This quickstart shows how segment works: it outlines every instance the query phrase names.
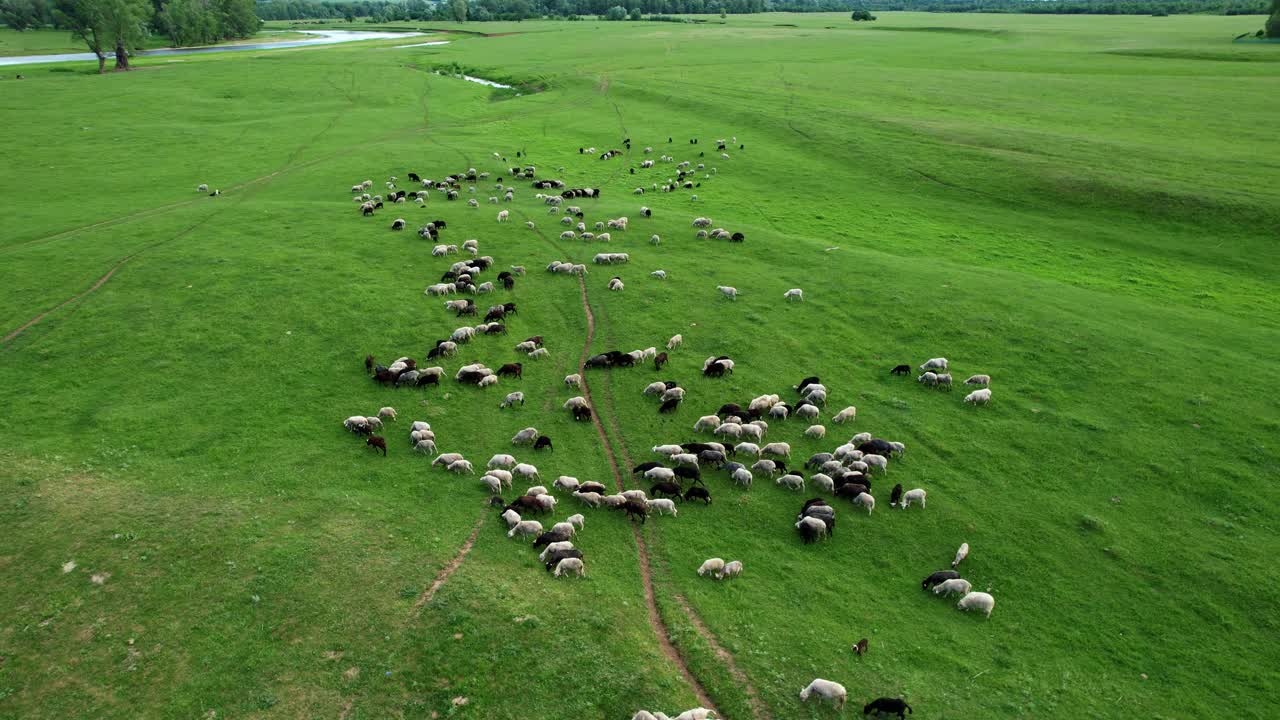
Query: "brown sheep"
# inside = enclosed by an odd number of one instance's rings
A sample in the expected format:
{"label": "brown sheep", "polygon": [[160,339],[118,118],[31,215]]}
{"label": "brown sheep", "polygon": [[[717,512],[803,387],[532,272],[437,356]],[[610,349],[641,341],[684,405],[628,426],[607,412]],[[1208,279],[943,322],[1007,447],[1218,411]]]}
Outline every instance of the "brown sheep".
{"label": "brown sheep", "polygon": [[385,458],[387,454],[387,446],[384,438],[377,436],[369,436],[366,441],[366,445],[375,449],[375,451],[380,448]]}

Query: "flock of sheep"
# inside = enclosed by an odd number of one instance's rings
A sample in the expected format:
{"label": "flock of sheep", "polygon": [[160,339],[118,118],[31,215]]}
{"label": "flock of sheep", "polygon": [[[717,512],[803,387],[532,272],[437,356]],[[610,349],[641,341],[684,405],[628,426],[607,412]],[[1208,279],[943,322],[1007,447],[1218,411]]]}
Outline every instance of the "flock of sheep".
{"label": "flock of sheep", "polygon": [[[802,434],[809,439],[824,439],[829,429],[819,420],[827,410],[829,389],[815,376],[793,387],[799,398],[788,403],[777,394],[758,395],[741,405],[729,401],[693,423],[693,433],[711,433],[716,439],[657,445],[651,450],[662,459],[638,464],[631,473],[650,482],[649,492],[636,488],[610,493],[604,484],[560,474],[551,486],[590,508],[611,508],[643,523],[650,515],[679,517],[679,501],[713,502],[702,473],[715,470],[746,492],[758,476],[773,479],[776,485],[799,493],[809,488],[847,501],[871,515],[876,507],[872,477],[888,475],[890,461],[904,456],[906,445],[860,432],[830,451],[811,455],[800,468],[789,468],[792,446],[784,441],[765,442],[771,426],[795,417],[809,423]],[[500,497],[515,481],[542,482],[537,467],[504,453],[492,455],[479,479],[506,524],[509,539],[532,540],[540,561],[555,576],[587,576],[583,554],[572,541],[586,524],[583,514],[573,514],[547,528],[536,517],[555,512],[559,501],[545,485],[531,485],[510,503]],[[419,227],[418,236],[433,241],[432,257],[461,256],[423,294],[444,299],[443,307],[459,318],[481,316],[474,296],[512,289],[525,267],[512,266],[487,282],[481,277],[496,265],[492,256],[481,256],[478,239],[452,244],[439,242],[448,222],[436,219]],[[599,188],[566,188],[564,181],[538,178],[536,166],[510,167],[511,178],[534,179],[534,189],[560,192],[534,194],[566,228],[558,239],[612,243],[615,233],[624,236],[630,224],[628,217],[607,218],[588,227],[582,207],[562,204],[565,199],[600,197]],[[374,195],[369,179],[351,186],[352,196],[367,217],[389,205],[413,203],[425,208],[433,191],[452,201],[477,192],[476,184],[491,174],[470,168],[435,181],[408,173],[424,190],[400,190],[395,176],[386,181],[386,193]],[[451,358],[479,336],[507,335],[506,321],[517,313],[515,302],[488,304],[481,325],[462,325],[434,343],[426,359]],[[992,613],[994,597],[973,589],[955,570],[969,553],[967,542],[958,551],[950,569],[930,574],[921,585],[939,596],[960,595],[957,608]],[[441,366],[421,368],[408,356],[382,367],[371,354],[364,365],[376,382],[394,387],[439,385],[445,371]],[[608,370],[652,363],[659,371],[684,341],[680,334],[666,342],[666,353],[652,347],[627,352],[611,351],[588,357],[583,369]],[[833,537],[837,510],[820,496],[804,502],[793,528],[806,545]],[[439,453],[430,423],[414,421],[408,438],[413,451],[436,455],[431,464],[456,474],[475,475],[475,466],[460,453]],[[496,370],[474,361],[458,368],[454,381],[482,388],[498,384],[501,377],[522,379],[522,363],[506,363]],[[386,456],[386,440],[375,433],[397,417],[394,408],[383,407],[374,416],[349,416],[343,423],[348,431],[366,437],[366,444]],[[695,188],[718,172],[687,160],[674,165],[677,175],[648,189],[666,191]],[[687,389],[673,381],[647,382],[643,393],[658,397],[661,413],[674,412],[686,398]],[[843,708],[847,693],[839,683],[817,678],[799,693],[801,701],[827,700]],[[946,358],[933,358],[921,365],[918,383],[948,390],[952,383]],[[697,568],[697,575],[722,580],[742,575],[743,561],[711,557]],[[745,235],[715,226],[711,218],[699,216],[692,221],[696,238],[744,242]],[[926,507],[927,490],[896,485],[890,490],[890,508]],[[530,426],[512,436],[512,445],[551,450],[551,439]],[[966,404],[987,404],[991,398],[989,375],[973,375],[964,383],[981,387],[963,398]],[[734,359],[714,355],[703,362],[703,377],[715,378],[734,373]],[[515,351],[535,360],[550,355],[540,335],[516,343]],[[901,714],[911,708],[898,698],[880,698],[865,706],[864,711]],[[585,396],[574,396],[562,405],[576,420],[590,421],[594,412]],[[553,275],[587,276],[587,265],[556,259],[545,267]],[[517,189],[498,176],[489,204],[514,202]],[[599,252],[591,259],[595,265],[623,265],[632,261],[628,252]],[[831,415],[833,426],[855,422],[858,410],[851,405]],[[705,720],[716,717],[712,710],[697,708],[678,714],[673,720]],[[499,410],[525,405],[525,392],[512,391],[499,404]],[[663,713],[640,710],[632,720],[670,720]],[[784,301],[804,302],[804,289],[792,287],[783,294]],[[716,290],[728,300],[737,300],[738,288],[718,285]],[[611,291],[625,291],[623,279],[616,275],[604,286]],[[582,387],[582,374],[565,376],[565,388]],[[496,215],[498,224],[509,222],[511,212],[503,208]],[[390,224],[394,232],[408,228],[402,217]],[[667,279],[665,269],[650,271],[652,278]],[[909,374],[911,366],[899,365],[892,373]],[[866,651],[866,639],[854,646],[859,655]],[[639,216],[652,217],[652,209],[641,206]],[[657,162],[674,163],[674,156],[663,154]],[[607,160],[623,153],[611,150],[600,158]],[[655,168],[655,162],[646,158],[640,168]],[[660,245],[661,237],[653,233],[648,242]],[[474,197],[466,205],[479,207]]]}

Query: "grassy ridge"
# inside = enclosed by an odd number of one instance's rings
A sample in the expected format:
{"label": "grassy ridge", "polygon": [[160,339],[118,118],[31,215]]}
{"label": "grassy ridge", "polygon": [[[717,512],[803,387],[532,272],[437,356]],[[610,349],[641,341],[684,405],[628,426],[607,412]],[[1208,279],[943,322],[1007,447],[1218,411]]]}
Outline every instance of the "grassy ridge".
{"label": "grassy ridge", "polygon": [[[654,444],[691,439],[695,417],[817,374],[832,388],[831,411],[857,404],[859,420],[809,442],[800,422],[774,423],[768,439],[792,442],[797,461],[863,430],[907,442],[908,453],[875,488],[881,505],[871,517],[842,505],[834,542],[803,548],[789,526],[802,498],[759,479],[749,494],[710,477],[715,504],[649,523],[662,612],[695,671],[730,718],[745,716],[745,701],[670,598],[683,593],[780,718],[830,715],[796,705],[795,693],[816,675],[842,681],[855,699],[904,693],[918,710],[944,718],[986,714],[1196,717],[1227,701],[1246,717],[1270,717],[1276,602],[1259,589],[1269,570],[1277,405],[1255,382],[1276,367],[1276,162],[1262,153],[1277,82],[1267,63],[1206,61],[1189,53],[1259,54],[1271,48],[1218,43],[1242,18],[1067,18],[882,14],[880,26],[997,30],[998,35],[847,29],[847,17],[731,18],[726,26],[520,23],[484,31],[538,31],[393,52],[388,44],[198,58],[105,79],[32,68],[0,109],[27,136],[6,141],[0,188],[12,199],[42,188],[78,189],[61,200],[4,204],[0,304],[4,333],[87,287],[122,258],[138,253],[101,290],[49,317],[0,350],[1,566],[0,717],[337,715],[350,703],[350,716],[627,717],[639,706],[670,710],[693,703],[677,672],[662,661],[645,617],[631,531],[611,514],[586,512],[587,582],[553,582],[483,508],[479,484],[431,470],[403,446],[408,419],[432,421],[442,447],[482,463],[527,424],[554,436],[556,453],[535,459],[548,482],[559,474],[612,482],[597,436],[558,407],[587,333],[575,280],[541,273],[552,258],[586,262],[601,249],[631,252],[632,264],[587,275],[598,350],[648,348],[681,331],[687,343],[661,375],[647,368],[590,376],[598,405],[615,408],[615,446],[640,463]],[[479,339],[446,365],[513,362],[515,341],[542,333],[553,356],[526,366],[524,409],[498,413],[499,393],[451,386],[413,394],[370,386],[358,358],[418,355],[460,323],[421,293],[453,261],[430,258],[418,239],[385,231],[394,216],[448,219],[450,243],[475,236],[500,265],[527,264],[509,337]],[[493,211],[439,201],[360,219],[344,191],[363,178],[487,168],[518,150],[572,184],[605,187],[587,217],[632,216],[610,247],[554,239],[562,228],[523,190],[507,226],[493,224]],[[696,193],[630,193],[667,175],[577,155],[578,146],[614,147],[622,136],[688,160],[729,134],[745,142]],[[996,402],[979,411],[886,373],[890,366],[943,354],[959,374],[992,373]],[[965,575],[999,599],[989,623],[918,591],[919,578],[944,564],[962,540],[974,546]],[[374,458],[338,427],[342,417],[388,404],[401,410],[389,459]],[[450,61],[546,82],[547,91],[517,98],[422,71]],[[485,514],[472,554],[414,622],[412,605]],[[690,388],[685,406],[663,417],[640,389],[669,376]],[[701,213],[749,238],[742,246],[694,241],[688,220]],[[719,586],[692,573],[710,555],[745,560],[744,577]],[[930,490],[927,511],[891,512],[887,490],[895,482]],[[697,377],[705,356],[734,356],[738,370],[721,381]],[[225,189],[224,198],[193,196],[200,181]],[[873,652],[859,661],[847,646],[865,635]],[[788,287],[804,287],[805,304],[782,304]],[[739,301],[721,300],[714,285],[737,285]],[[625,278],[625,293],[604,291],[611,274]]]}

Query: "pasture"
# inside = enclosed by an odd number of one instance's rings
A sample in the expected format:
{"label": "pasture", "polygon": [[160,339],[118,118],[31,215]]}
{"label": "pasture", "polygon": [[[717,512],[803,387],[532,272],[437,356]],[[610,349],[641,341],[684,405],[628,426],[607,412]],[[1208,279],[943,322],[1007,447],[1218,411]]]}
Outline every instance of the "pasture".
{"label": "pasture", "polygon": [[[396,49],[397,41],[138,61],[139,71],[95,77],[87,65],[28,66],[1,81],[0,335],[0,717],[630,718],[641,707],[674,714],[699,704],[699,687],[726,718],[830,718],[841,713],[797,698],[814,677],[844,684],[853,716],[873,697],[905,697],[919,717],[1277,717],[1275,573],[1279,408],[1269,380],[1279,372],[1280,156],[1274,153],[1280,47],[1229,43],[1261,18],[881,14],[875,23],[850,24],[847,14],[733,16],[701,24],[584,22],[438,25],[449,45]],[[872,514],[814,489],[788,491],[759,473],[749,491],[704,467],[712,505],[681,503],[678,517],[650,516],[637,535],[621,513],[583,507],[566,492],[545,525],[581,511],[586,578],[553,578],[488,505],[478,470],[496,452],[536,464],[547,486],[559,475],[649,489],[629,472],[659,444],[713,440],[692,425],[721,406],[774,392],[794,404],[796,383],[814,374],[829,388],[825,441],[804,438],[808,420],[771,421],[766,440],[791,443],[791,468],[863,431],[907,445],[875,484]],[[464,254],[438,258],[414,229],[439,217],[443,244],[475,238],[496,271],[523,264],[529,274],[475,303],[517,302],[506,336],[476,338],[442,362],[422,360],[435,342],[466,323],[422,291]],[[416,172],[431,179],[471,168],[491,175],[457,201],[393,204],[362,218],[347,188]],[[629,216],[609,243],[559,239],[564,228],[511,165],[603,194],[575,201],[588,222]],[[663,346],[677,332],[685,338],[668,365],[585,371],[597,424],[572,421],[562,380],[589,354]],[[989,619],[919,589],[920,579],[947,566],[962,541],[974,549],[959,569],[998,603]],[[365,354],[445,367],[440,387],[390,389],[370,382]],[[429,421],[442,451],[464,453],[478,475],[450,474],[408,447],[410,422]],[[803,545],[793,526],[804,499],[824,495],[838,512],[831,540]],[[385,459],[342,428],[343,418],[395,406]],[[452,381],[460,365],[522,362],[525,375],[481,390]],[[948,394],[888,371],[946,356],[958,386]],[[656,192],[676,163],[639,164],[662,155],[708,165],[696,189]],[[672,378],[688,391],[675,413],[661,414],[643,387]],[[709,557],[744,561],[742,577],[716,582],[694,572]],[[991,374],[992,403],[966,407],[961,381],[973,373]],[[554,452],[511,447],[510,437],[530,425],[555,439]],[[888,487],[927,488],[928,508],[890,508]],[[745,243],[694,239],[697,216],[745,236]],[[435,73],[446,66],[518,86],[500,91]],[[531,361],[512,346],[540,334],[550,357]],[[705,358],[732,356],[732,375],[702,377]],[[555,259],[588,265],[583,279],[543,271]],[[517,189],[512,203],[488,204],[497,177]],[[627,265],[594,266],[596,252],[628,252]],[[607,161],[577,151],[621,148],[632,150]],[[514,389],[527,394],[523,407],[497,408]],[[852,404],[857,420],[836,426],[831,415]],[[714,140],[737,137],[724,160]]]}

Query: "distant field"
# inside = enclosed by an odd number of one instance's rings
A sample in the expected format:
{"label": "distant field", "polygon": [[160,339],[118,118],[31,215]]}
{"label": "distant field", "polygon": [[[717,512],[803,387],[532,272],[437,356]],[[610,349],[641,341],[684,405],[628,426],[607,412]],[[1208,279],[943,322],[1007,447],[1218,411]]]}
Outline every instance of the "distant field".
{"label": "distant field", "polygon": [[[906,697],[918,718],[1274,718],[1279,606],[1273,594],[1280,406],[1270,388],[1280,345],[1280,154],[1274,153],[1280,46],[1229,42],[1261,17],[1114,17],[883,13],[875,23],[850,24],[847,14],[710,17],[707,24],[572,22],[396,24],[401,29],[460,30],[444,46],[392,49],[417,40],[139,60],[143,71],[95,76],[96,64],[26,66],[0,93],[0,152],[0,527],[0,718],[629,718],[642,707],[675,714],[698,703],[699,686],[726,718],[829,718],[841,713],[797,700],[815,676],[845,684],[853,717],[875,696]],[[873,484],[873,514],[839,500],[833,541],[803,546],[792,525],[805,498],[758,473],[749,492],[704,467],[712,505],[682,503],[678,517],[651,517],[637,536],[619,513],[584,508],[565,492],[545,525],[582,511],[586,579],[554,579],[512,538],[475,477],[448,474],[408,448],[409,422],[430,421],[441,452],[463,452],[478,468],[528,425],[554,438],[554,452],[513,451],[550,483],[561,474],[599,482],[647,488],[628,473],[659,444],[713,439],[691,430],[698,417],[769,392],[795,403],[794,384],[812,374],[830,388],[823,441],[804,438],[808,420],[771,421],[767,440],[791,443],[792,468],[864,431],[908,447]],[[518,303],[505,336],[477,338],[448,360],[440,388],[395,390],[370,382],[362,358],[417,357],[464,323],[422,292],[461,256],[434,257],[412,229],[445,218],[445,244],[475,238],[498,270],[522,264],[529,274],[476,304]],[[441,176],[473,167],[492,176],[460,200],[394,205],[363,219],[347,190],[354,182]],[[628,215],[609,243],[559,239],[565,229],[508,166],[522,164],[604,196],[580,201],[587,223]],[[586,373],[600,432],[561,409],[583,353],[661,347],[676,332],[685,338],[668,365]],[[973,547],[962,574],[998,601],[989,620],[919,590],[920,578],[946,566],[962,541]],[[957,380],[990,373],[994,400],[978,409],[888,370],[945,355]],[[384,459],[341,428],[343,418],[395,406]],[[462,364],[522,362],[525,376],[481,391],[450,379]],[[63,33],[0,33],[0,53],[77,51]],[[670,378],[688,390],[677,412],[660,415],[645,385]],[[660,155],[704,165],[692,190],[653,191],[676,172]],[[694,574],[703,559],[743,560],[743,577],[719,583]],[[696,216],[745,235],[744,244],[694,239]],[[928,490],[928,508],[889,508],[893,484]],[[520,86],[504,92],[436,74],[446,66]],[[724,354],[737,361],[732,376],[702,378],[703,359]],[[585,280],[543,272],[557,258],[589,265]],[[511,348],[541,334],[550,357],[529,361]],[[498,177],[515,186],[515,202],[488,204]],[[605,251],[630,253],[627,265],[591,265]],[[624,148],[632,152],[603,161],[578,150]],[[519,389],[526,404],[499,411],[503,395]],[[836,426],[833,413],[853,404],[857,421]],[[787,288],[804,288],[804,303],[784,303]],[[661,624],[647,616],[647,579]],[[669,637],[686,669],[662,652]]]}

